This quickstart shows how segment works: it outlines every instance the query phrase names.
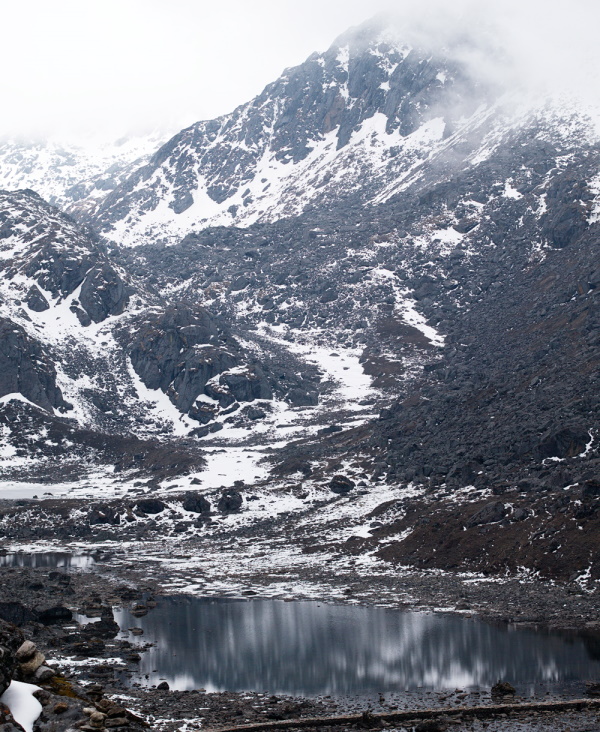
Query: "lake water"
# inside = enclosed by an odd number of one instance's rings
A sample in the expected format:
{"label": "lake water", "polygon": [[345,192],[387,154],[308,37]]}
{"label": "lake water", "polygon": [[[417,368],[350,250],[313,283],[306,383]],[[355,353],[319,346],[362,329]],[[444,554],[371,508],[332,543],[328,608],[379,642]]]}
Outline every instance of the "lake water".
{"label": "lake water", "polygon": [[20,552],[14,552],[0,555],[0,567],[23,567],[57,569],[63,570],[67,571],[71,569],[88,570],[94,566],[95,561],[92,555],[83,553],[79,554],[63,552],[38,552],[34,553]]}
{"label": "lake water", "polygon": [[553,684],[600,678],[600,638],[591,636],[559,634],[492,624],[458,616],[403,611],[373,607],[341,606],[308,601],[244,600],[179,597],[159,599],[159,605],[142,618],[135,618],[126,610],[117,611],[115,617],[122,629],[143,628],[143,637],[129,636],[132,643],[153,642],[157,645],[141,655],[140,672],[132,681],[150,685],[166,678],[171,688],[240,691],[263,691],[312,696],[324,694],[340,695],[409,690],[422,687],[439,690],[470,686],[489,687],[501,678],[516,685]]}

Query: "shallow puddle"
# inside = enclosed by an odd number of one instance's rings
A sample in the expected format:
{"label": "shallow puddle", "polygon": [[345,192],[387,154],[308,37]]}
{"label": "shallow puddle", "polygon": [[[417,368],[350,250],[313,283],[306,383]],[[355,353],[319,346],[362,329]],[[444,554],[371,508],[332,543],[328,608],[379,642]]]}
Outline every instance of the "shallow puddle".
{"label": "shallow puddle", "polygon": [[263,691],[311,696],[326,694],[340,695],[410,690],[419,687],[440,690],[461,687],[489,687],[500,679],[519,685],[568,683],[600,677],[600,640],[593,636],[561,634],[487,623],[469,618],[440,614],[409,612],[383,608],[333,605],[310,601],[244,600],[181,597],[159,599],[159,605],[142,618],[133,617],[126,609],[114,614],[122,629],[142,628],[143,636],[129,635],[131,641],[157,644],[141,655],[140,670],[132,681],[150,685],[165,679],[173,689],[205,689],[209,691]]}
{"label": "shallow puddle", "polygon": [[95,562],[94,557],[89,554],[76,554],[64,552],[37,552],[33,553],[19,552],[14,552],[0,555],[0,567],[22,567],[39,568],[58,569],[67,571],[71,569],[88,570],[94,566]]}

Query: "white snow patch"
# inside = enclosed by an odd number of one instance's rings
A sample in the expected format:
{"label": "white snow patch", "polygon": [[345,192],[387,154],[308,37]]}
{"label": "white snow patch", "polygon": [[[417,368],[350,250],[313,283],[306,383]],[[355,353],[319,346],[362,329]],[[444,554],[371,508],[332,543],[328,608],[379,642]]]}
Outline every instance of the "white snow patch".
{"label": "white snow patch", "polygon": [[444,347],[445,343],[445,337],[437,332],[437,330],[428,324],[426,318],[416,310],[414,299],[409,296],[409,291],[405,290],[400,292],[405,296],[396,302],[396,310],[401,313],[405,322],[422,332],[430,341],[436,347]]}
{"label": "white snow patch", "polygon": [[0,405],[4,405],[12,401],[18,401],[29,405],[37,409],[41,409],[41,407],[32,402],[21,394],[19,393],[12,393],[4,396],[0,398]]}
{"label": "white snow patch", "polygon": [[592,432],[591,431],[587,434],[589,434],[590,440],[586,445],[585,449],[579,454],[575,457],[581,458],[587,456],[592,449],[594,442],[594,436]]}
{"label": "white snow patch", "polygon": [[33,725],[40,715],[42,711],[42,704],[32,695],[41,689],[37,686],[12,680],[8,688],[0,698],[0,702],[6,705],[10,710],[15,720],[24,728],[25,732],[33,732]]}
{"label": "white snow patch", "polygon": [[600,174],[590,181],[589,186],[590,190],[596,195],[592,203],[592,207],[588,221],[589,224],[597,223],[600,219]]}
{"label": "white snow patch", "polygon": [[516,200],[523,198],[523,196],[517,189],[513,187],[511,177],[505,181],[505,185],[503,195],[504,197]]}
{"label": "white snow patch", "polygon": [[220,448],[206,448],[207,467],[198,476],[204,489],[213,489],[221,487],[232,487],[236,481],[240,480],[249,485],[267,478],[268,472],[267,468],[259,465],[259,461],[264,458],[264,451],[258,449],[254,450],[244,447],[234,447]]}

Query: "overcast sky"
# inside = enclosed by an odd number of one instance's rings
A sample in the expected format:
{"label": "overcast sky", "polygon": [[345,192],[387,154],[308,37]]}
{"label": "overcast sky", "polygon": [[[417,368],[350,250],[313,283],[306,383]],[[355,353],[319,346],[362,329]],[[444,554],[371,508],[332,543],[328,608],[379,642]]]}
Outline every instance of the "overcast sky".
{"label": "overcast sky", "polygon": [[61,137],[91,133],[109,136],[163,127],[174,131],[192,122],[225,113],[256,95],[286,67],[301,63],[312,51],[324,51],[338,34],[380,12],[392,10],[403,18],[407,29],[418,21],[435,35],[454,25],[461,27],[489,22],[499,27],[498,37],[532,79],[558,77],[567,86],[572,83],[589,86],[586,75],[596,69],[599,56],[596,37],[600,17],[598,0],[478,0],[265,0],[23,0],[2,0],[3,37],[0,46],[2,116],[0,120],[0,135],[57,135]]}

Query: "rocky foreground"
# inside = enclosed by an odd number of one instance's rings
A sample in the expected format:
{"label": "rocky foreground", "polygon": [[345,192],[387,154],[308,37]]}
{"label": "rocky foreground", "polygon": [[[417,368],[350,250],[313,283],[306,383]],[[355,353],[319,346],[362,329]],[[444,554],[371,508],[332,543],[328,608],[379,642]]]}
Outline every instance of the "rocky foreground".
{"label": "rocky foreground", "polygon": [[[285,720],[360,715],[360,721],[321,724],[315,722],[311,728],[343,729],[358,728],[417,730],[469,729],[476,730],[600,730],[600,718],[595,708],[521,711],[513,707],[482,719],[468,708],[507,702],[514,707],[521,703],[593,697],[597,688],[580,682],[565,685],[558,694],[521,697],[509,685],[498,689],[456,690],[439,694],[422,690],[356,697],[293,698],[265,693],[207,693],[201,689],[186,691],[171,690],[166,682],[147,688],[134,681],[141,656],[149,647],[142,635],[135,644],[118,637],[120,629],[114,618],[113,607],[129,607],[134,615],[151,613],[169,577],[151,574],[133,564],[117,566],[99,561],[94,571],[66,573],[46,568],[3,568],[0,601],[2,660],[2,690],[14,679],[39,686],[36,696],[43,709],[34,731],[123,729],[130,730],[152,729],[165,732],[264,723],[285,729]],[[591,644],[597,636],[597,601],[594,595],[569,593],[569,587],[509,582],[504,585],[461,584],[458,578],[409,574],[405,584],[423,600],[445,597],[475,611],[486,608],[488,617],[515,619],[515,603],[519,604],[524,622],[546,619],[554,625],[587,627]],[[415,710],[414,718],[400,723],[386,720],[386,715],[403,710]],[[461,709],[460,713],[442,713],[431,720],[418,717],[423,709]],[[392,601],[390,582],[380,578],[374,582],[382,591],[382,598]],[[21,729],[4,709],[3,732]],[[333,576],[323,577],[335,591]],[[263,577],[265,591],[269,582]]]}

